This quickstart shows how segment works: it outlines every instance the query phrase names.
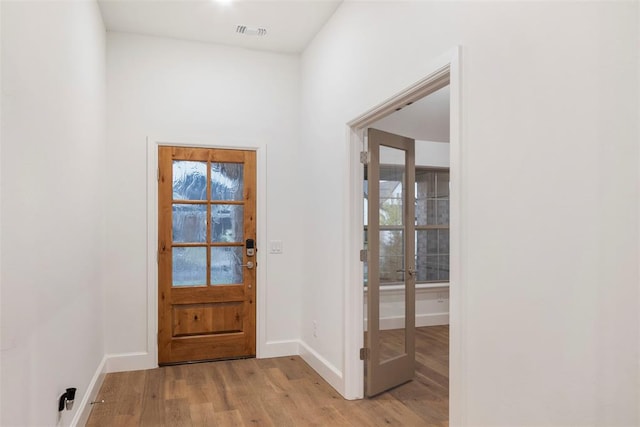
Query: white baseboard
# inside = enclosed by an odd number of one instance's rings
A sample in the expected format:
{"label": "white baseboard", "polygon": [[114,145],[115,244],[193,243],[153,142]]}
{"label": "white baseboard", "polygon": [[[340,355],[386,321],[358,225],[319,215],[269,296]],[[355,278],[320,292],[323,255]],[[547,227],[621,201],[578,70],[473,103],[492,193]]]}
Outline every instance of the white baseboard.
{"label": "white baseboard", "polygon": [[[449,324],[449,313],[430,313],[426,314],[421,314],[416,316],[415,322],[415,326],[418,327],[430,326],[445,325]],[[396,317],[389,317],[380,319],[380,330],[399,329],[404,328],[404,316],[398,316]]]}
{"label": "white baseboard", "polygon": [[86,425],[90,415],[92,407],[90,403],[96,400],[106,374],[107,356],[105,355],[97,368],[79,405],[70,425],[73,427]]}
{"label": "white baseboard", "polygon": [[309,365],[326,381],[339,393],[343,396],[345,395],[345,390],[342,372],[334,366],[303,341],[299,341],[299,354],[304,361]]}
{"label": "white baseboard", "polygon": [[[152,369],[158,367],[157,363],[149,352],[131,352],[133,353],[110,354],[106,355],[106,373],[129,371]],[[259,354],[257,354],[257,358],[268,358],[295,355],[299,354],[299,340],[284,340],[282,341],[276,341],[268,342],[260,348]]]}
{"label": "white baseboard", "polygon": [[447,325],[449,324],[449,313],[448,312],[444,313],[433,313],[417,315],[415,320],[416,324],[416,327],[432,326]]}
{"label": "white baseboard", "polygon": [[300,344],[298,340],[284,340],[280,341],[272,341],[268,342],[261,346],[256,357],[261,359],[266,358],[281,357],[295,355],[299,355],[299,350]]}
{"label": "white baseboard", "polygon": [[106,365],[106,373],[129,371],[152,369],[158,367],[157,362],[151,354],[147,352],[131,352],[133,353],[112,354],[108,354],[105,356],[107,360]]}

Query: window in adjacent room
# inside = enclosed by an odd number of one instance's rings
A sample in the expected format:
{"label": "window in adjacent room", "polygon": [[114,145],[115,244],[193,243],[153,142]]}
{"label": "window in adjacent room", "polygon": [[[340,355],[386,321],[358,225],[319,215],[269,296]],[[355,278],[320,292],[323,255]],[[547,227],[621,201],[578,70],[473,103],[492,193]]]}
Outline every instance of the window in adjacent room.
{"label": "window in adjacent room", "polygon": [[[449,169],[420,167],[416,167],[415,214],[416,283],[449,282]],[[381,235],[388,239],[385,245],[385,253],[380,253],[380,285],[396,285],[397,270],[404,268],[402,264],[404,245],[399,231],[403,226],[396,226],[398,217],[402,215],[401,193],[404,180],[402,169],[392,165],[380,165],[380,216],[381,220],[380,227]],[[367,219],[368,184],[365,167],[364,196],[364,231],[365,249],[367,246]],[[365,263],[365,285],[367,282],[367,272]]]}

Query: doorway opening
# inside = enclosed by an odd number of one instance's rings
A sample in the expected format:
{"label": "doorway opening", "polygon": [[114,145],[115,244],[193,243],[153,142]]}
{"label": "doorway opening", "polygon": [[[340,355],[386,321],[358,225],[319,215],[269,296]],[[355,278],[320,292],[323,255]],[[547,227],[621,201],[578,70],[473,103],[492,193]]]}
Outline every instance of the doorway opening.
{"label": "doorway opening", "polygon": [[[416,248],[412,254],[403,259],[403,265],[398,268],[390,258],[385,260],[377,253],[377,263],[387,262],[392,277],[385,277],[391,281],[379,287],[383,289],[377,321],[382,330],[395,331],[415,322],[416,328],[412,332],[417,338],[415,343],[418,354],[433,350],[430,372],[421,371],[420,363],[416,364],[420,375],[427,377],[449,391],[449,422],[455,425],[463,395],[462,331],[464,327],[462,313],[462,233],[460,208],[462,199],[460,141],[460,101],[459,49],[434,61],[431,73],[425,78],[349,123],[352,162],[350,176],[351,190],[348,252],[350,256],[347,281],[345,379],[345,389],[349,398],[361,398],[365,396],[365,361],[360,360],[360,354],[365,360],[372,352],[366,346],[364,335],[370,324],[365,303],[369,296],[363,290],[367,272],[358,255],[365,246],[367,233],[364,215],[365,174],[366,166],[360,162],[362,152],[367,152],[367,131],[372,127],[416,138],[415,151],[427,153],[424,160],[416,153],[416,182],[411,184],[418,197],[415,206],[424,210],[416,215],[416,231],[412,240]],[[448,101],[444,118],[433,111],[430,117],[441,124],[445,122],[446,137],[439,135],[424,137],[416,132],[428,120],[417,106],[422,102],[428,103],[430,99]],[[417,285],[413,295],[417,299],[410,308],[416,310],[410,322],[406,318],[409,312],[397,313],[400,301],[407,302],[406,287],[398,290],[398,281],[412,274]],[[414,113],[412,125],[399,115],[409,116]],[[427,202],[434,208],[431,213],[425,209]],[[384,171],[380,168],[380,173],[393,175],[393,171]],[[436,207],[441,206],[439,221]],[[425,361],[424,355],[419,355],[418,361]],[[408,337],[406,331],[401,336],[405,341]],[[443,210],[448,205],[448,219]],[[433,188],[434,192],[427,194],[427,188]],[[405,350],[411,347],[404,341]],[[404,128],[397,127],[404,120]]]}

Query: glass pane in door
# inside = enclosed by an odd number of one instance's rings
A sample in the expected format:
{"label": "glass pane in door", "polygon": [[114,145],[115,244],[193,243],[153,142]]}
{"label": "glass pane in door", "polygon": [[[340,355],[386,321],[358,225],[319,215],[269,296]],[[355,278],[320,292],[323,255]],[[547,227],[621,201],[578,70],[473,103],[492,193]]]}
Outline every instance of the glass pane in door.
{"label": "glass pane in door", "polygon": [[172,187],[174,200],[207,200],[207,175],[206,162],[177,160],[173,162],[173,169],[172,174],[173,178]]}
{"label": "glass pane in door", "polygon": [[243,284],[243,247],[239,246],[233,247],[211,247],[211,285],[218,285]]}
{"label": "glass pane in door", "polygon": [[202,286],[206,285],[207,279],[206,274],[207,262],[206,258],[207,252],[207,247],[172,247],[172,286],[176,287],[185,286]]}
{"label": "glass pane in door", "polygon": [[211,206],[211,225],[212,241],[217,243],[226,242],[241,242],[244,240],[243,235],[244,211],[243,205],[216,204]]}
{"label": "glass pane in door", "polygon": [[211,200],[238,201],[243,200],[244,184],[243,180],[244,166],[242,163],[211,163]]}
{"label": "glass pane in door", "polygon": [[380,363],[393,359],[406,353],[405,308],[406,287],[405,282],[405,210],[406,193],[405,180],[405,151],[381,145],[380,150],[379,207],[380,234],[379,281],[380,285],[379,302],[379,337]]}
{"label": "glass pane in door", "polygon": [[206,241],[207,225],[207,206],[203,204],[180,204],[174,203],[172,206],[172,241],[178,243],[198,243]]}

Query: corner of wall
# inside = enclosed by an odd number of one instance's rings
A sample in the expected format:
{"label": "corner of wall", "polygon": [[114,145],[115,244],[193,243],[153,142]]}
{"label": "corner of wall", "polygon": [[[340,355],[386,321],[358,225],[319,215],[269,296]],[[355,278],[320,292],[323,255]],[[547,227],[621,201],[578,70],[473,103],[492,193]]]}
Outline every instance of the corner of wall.
{"label": "corner of wall", "polygon": [[107,372],[106,368],[107,364],[107,356],[105,355],[96,370],[87,388],[87,392],[85,393],[81,402],[70,424],[72,427],[77,426],[85,426],[88,420],[92,409],[91,402],[95,401],[100,390]]}
{"label": "corner of wall", "polygon": [[267,342],[262,345],[259,344],[257,358],[263,359],[266,358],[283,357],[300,354],[300,344],[298,340],[284,340],[280,341],[271,341]]}
{"label": "corner of wall", "polygon": [[153,369],[159,367],[153,355],[147,352],[132,352],[130,353],[109,354],[105,355],[106,362],[105,371],[108,373]]}
{"label": "corner of wall", "polygon": [[309,365],[342,396],[346,396],[346,390],[343,373],[301,339],[299,345],[299,356]]}

